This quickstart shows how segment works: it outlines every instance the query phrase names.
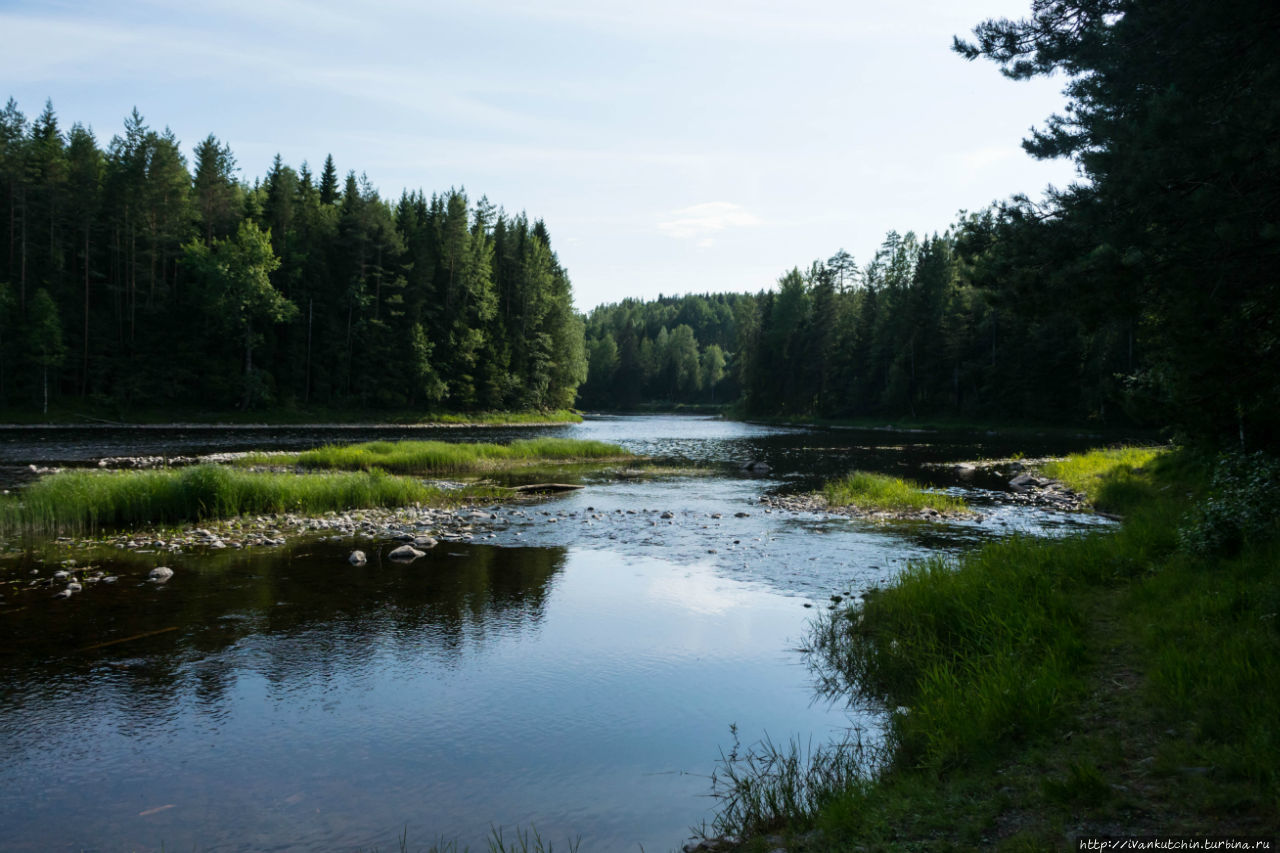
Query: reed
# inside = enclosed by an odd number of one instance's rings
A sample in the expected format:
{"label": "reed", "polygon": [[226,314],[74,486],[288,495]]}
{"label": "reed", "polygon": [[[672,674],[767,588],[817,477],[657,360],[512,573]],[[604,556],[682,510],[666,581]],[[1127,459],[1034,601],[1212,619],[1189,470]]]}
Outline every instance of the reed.
{"label": "reed", "polygon": [[[0,531],[30,535],[89,532],[148,525],[166,525],[251,514],[286,513],[316,514],[332,510],[455,503],[465,495],[431,487],[406,477],[394,476],[381,471],[304,474],[259,473],[212,465],[148,471],[66,471],[43,478],[17,494],[0,499]],[[496,494],[498,490],[482,489],[466,493],[470,496]]]}

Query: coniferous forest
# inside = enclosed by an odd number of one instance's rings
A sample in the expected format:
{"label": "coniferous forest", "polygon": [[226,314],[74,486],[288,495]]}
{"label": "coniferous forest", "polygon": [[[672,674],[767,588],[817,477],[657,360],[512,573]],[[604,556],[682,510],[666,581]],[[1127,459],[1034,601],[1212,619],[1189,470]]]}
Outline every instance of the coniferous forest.
{"label": "coniferous forest", "polygon": [[231,148],[212,136],[197,144],[190,166],[171,131],[156,132],[135,112],[105,147],[82,124],[63,130],[51,104],[29,121],[12,100],[0,115],[0,222],[0,405],[42,409],[50,399],[155,409],[195,402],[221,409],[308,406],[456,411],[633,406],[642,403],[739,403],[745,413],[849,417],[939,417],[1165,426],[1210,443],[1267,446],[1280,439],[1280,300],[1275,269],[1280,258],[1280,76],[1275,55],[1280,16],[1268,3],[1038,2],[1024,21],[988,20],[953,48],[967,59],[990,59],[1012,80],[1063,72],[1070,105],[1022,143],[1032,157],[1073,159],[1079,180],[1035,199],[1021,195],[960,216],[944,234],[890,233],[862,265],[844,251],[784,274],[770,291],[621,301],[579,317],[544,224],[451,191],[430,196],[406,191],[392,204],[352,170],[342,180],[330,157],[318,174],[277,161],[252,185],[238,178]]}
{"label": "coniferous forest", "polygon": [[993,60],[1013,80],[1062,72],[1070,105],[1022,143],[1032,157],[1073,159],[1080,179],[1037,200],[1022,195],[960,217],[947,234],[926,237],[890,232],[870,262],[860,266],[844,251],[781,276],[777,288],[736,302],[717,296],[624,303],[598,308],[588,319],[589,376],[582,395],[589,403],[629,405],[640,395],[670,401],[723,400],[738,393],[748,413],[846,417],[913,416],[1172,426],[1184,439],[1248,447],[1274,447],[1280,439],[1280,150],[1280,14],[1272,3],[1080,1],[1034,3],[1029,19],[987,21],[953,48],[965,58]]}
{"label": "coniferous forest", "polygon": [[239,177],[231,148],[211,135],[196,146],[189,164],[174,133],[150,128],[136,110],[104,148],[89,128],[77,123],[64,131],[51,103],[31,121],[12,99],[0,114],[0,229],[0,406],[44,410],[52,399],[117,411],[198,407],[214,410],[302,407],[452,411],[553,409],[570,406],[585,372],[581,321],[573,311],[570,281],[554,254],[546,226],[455,190],[432,195],[406,191],[392,204],[352,170],[341,179],[331,156],[316,175],[305,162],[296,170],[277,157],[266,176],[248,185]]}

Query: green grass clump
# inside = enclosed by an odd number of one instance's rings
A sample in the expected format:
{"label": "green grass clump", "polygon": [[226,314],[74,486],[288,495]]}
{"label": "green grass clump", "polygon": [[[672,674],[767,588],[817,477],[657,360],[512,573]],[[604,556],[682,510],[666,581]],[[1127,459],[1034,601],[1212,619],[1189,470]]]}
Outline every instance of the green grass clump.
{"label": "green grass clump", "polygon": [[618,446],[602,442],[562,438],[539,438],[515,441],[505,445],[485,443],[456,443],[437,441],[381,441],[351,445],[328,445],[290,457],[274,457],[275,464],[296,464],[306,468],[340,470],[380,470],[405,474],[459,474],[496,470],[530,464],[563,463],[590,461],[613,461],[633,458],[632,454]]}
{"label": "green grass clump", "polygon": [[456,502],[462,496],[380,471],[318,474],[253,473],[210,464],[190,468],[148,471],[66,471],[38,480],[20,493],[0,501],[0,531],[37,535],[171,524],[264,513],[316,513],[357,508],[392,507]]}
{"label": "green grass clump", "polygon": [[[810,657],[832,690],[863,692],[892,706],[884,763],[874,780],[834,786],[817,797],[819,812],[782,821],[790,832],[821,828],[826,839],[855,839],[867,849],[1075,849],[1071,834],[1118,825],[1136,834],[1251,833],[1273,836],[1280,827],[1280,678],[1280,541],[1245,538],[1230,555],[1186,548],[1178,532],[1191,511],[1222,480],[1221,463],[1181,451],[1160,456],[1115,452],[1068,459],[1062,470],[1098,471],[1101,459],[1110,465],[1093,486],[1101,496],[1122,483],[1127,521],[1120,528],[1064,540],[1008,539],[952,561],[937,559],[911,565],[891,588],[871,592],[861,606],[834,612],[815,623]],[[1270,470],[1252,460],[1250,470]]]}
{"label": "green grass clump", "polygon": [[839,507],[850,506],[869,511],[891,511],[896,512],[934,509],[940,512],[964,512],[968,507],[962,499],[940,493],[924,491],[918,484],[912,481],[869,472],[855,471],[841,479],[827,483],[824,487],[824,493],[830,506]]}
{"label": "green grass clump", "polygon": [[1074,491],[1084,494],[1094,503],[1113,507],[1134,502],[1142,496],[1133,493],[1142,489],[1144,482],[1140,476],[1142,469],[1166,452],[1166,448],[1150,447],[1121,447],[1095,450],[1080,454],[1074,454],[1062,460],[1045,463],[1041,470],[1047,476],[1061,481]]}

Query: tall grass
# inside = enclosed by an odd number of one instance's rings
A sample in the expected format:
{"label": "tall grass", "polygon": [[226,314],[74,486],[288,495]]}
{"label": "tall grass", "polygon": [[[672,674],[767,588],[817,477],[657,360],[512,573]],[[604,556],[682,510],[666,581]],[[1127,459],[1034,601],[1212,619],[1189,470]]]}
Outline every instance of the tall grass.
{"label": "tall grass", "polygon": [[1142,469],[1168,451],[1164,447],[1120,447],[1094,450],[1084,453],[1071,455],[1064,459],[1045,463],[1040,470],[1049,477],[1060,480],[1074,491],[1087,495],[1093,502],[1114,507],[1121,503],[1133,502],[1133,495],[1126,494],[1148,482],[1141,477]]}
{"label": "tall grass", "polygon": [[794,738],[784,747],[767,738],[745,750],[740,746],[736,726],[731,726],[734,743],[729,754],[722,754],[712,777],[712,795],[718,802],[716,815],[710,827],[695,828],[695,832],[703,837],[755,835],[782,830],[815,819],[825,804],[838,792],[870,784],[879,758],[876,749],[863,743],[859,732],[853,731],[841,742],[804,747]]}
{"label": "tall grass", "polygon": [[619,446],[602,442],[561,438],[538,438],[514,441],[505,445],[486,443],[456,443],[437,441],[374,442],[352,445],[329,445],[299,454],[294,463],[307,468],[341,470],[382,470],[394,473],[439,474],[461,474],[535,463],[598,461],[629,459],[634,456]]}
{"label": "tall grass", "polygon": [[824,493],[830,506],[839,507],[853,506],[868,511],[916,511],[932,509],[942,512],[958,512],[967,510],[967,504],[960,498],[940,493],[924,491],[920,485],[912,481],[864,471],[855,471],[841,479],[824,484]]}
{"label": "tall grass", "polygon": [[461,496],[380,471],[318,474],[260,474],[212,465],[203,465],[184,469],[144,471],[66,471],[43,478],[16,495],[0,499],[0,531],[33,535],[91,531],[147,525],[163,525],[262,513],[311,513],[358,508],[407,506],[416,503],[448,503]]}
{"label": "tall grass", "polygon": [[[1014,796],[1043,836],[1031,847],[1041,849],[1063,823],[1085,820],[1081,808],[1105,815],[1112,797],[1103,775],[1128,772],[1116,744],[1139,738],[1144,753],[1176,772],[1150,776],[1125,796],[1146,796],[1155,807],[1175,802],[1192,826],[1230,826],[1235,814],[1275,815],[1280,807],[1280,682],[1280,572],[1280,544],[1274,539],[1250,543],[1230,559],[1181,549],[1178,531],[1194,498],[1204,492],[1209,464],[1182,452],[1165,455],[1129,449],[1070,458],[1054,473],[1079,472],[1094,495],[1120,495],[1128,518],[1121,529],[1053,542],[1014,538],[954,560],[934,559],[910,565],[891,587],[870,593],[862,605],[820,617],[810,640],[810,657],[833,690],[859,690],[900,707],[889,719],[890,762],[874,784],[853,784],[827,794],[816,822],[847,837],[907,839],[971,837],[989,847],[991,822]],[[1206,784],[1189,786],[1176,767],[1208,767]],[[1138,690],[1128,695],[1111,676],[1116,667],[1134,676]],[[1104,716],[1090,709],[1107,693],[1118,694]],[[1045,781],[1045,767],[1054,767],[1066,782]],[[1013,794],[1018,779],[1037,780]]]}

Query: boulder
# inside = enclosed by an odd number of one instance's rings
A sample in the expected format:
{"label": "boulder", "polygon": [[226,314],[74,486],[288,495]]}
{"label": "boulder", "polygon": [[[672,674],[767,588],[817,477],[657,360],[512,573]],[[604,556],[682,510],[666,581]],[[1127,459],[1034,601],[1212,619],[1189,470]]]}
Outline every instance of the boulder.
{"label": "boulder", "polygon": [[411,562],[425,555],[425,552],[419,550],[410,545],[401,545],[391,551],[388,555],[389,559],[399,562]]}
{"label": "boulder", "polygon": [[367,558],[364,552],[360,550],[353,550],[348,558],[348,562],[352,565],[356,566],[365,565],[367,562]]}
{"label": "boulder", "polygon": [[151,570],[148,575],[148,579],[157,583],[164,583],[173,577],[174,573],[172,569],[168,567],[156,567]]}

